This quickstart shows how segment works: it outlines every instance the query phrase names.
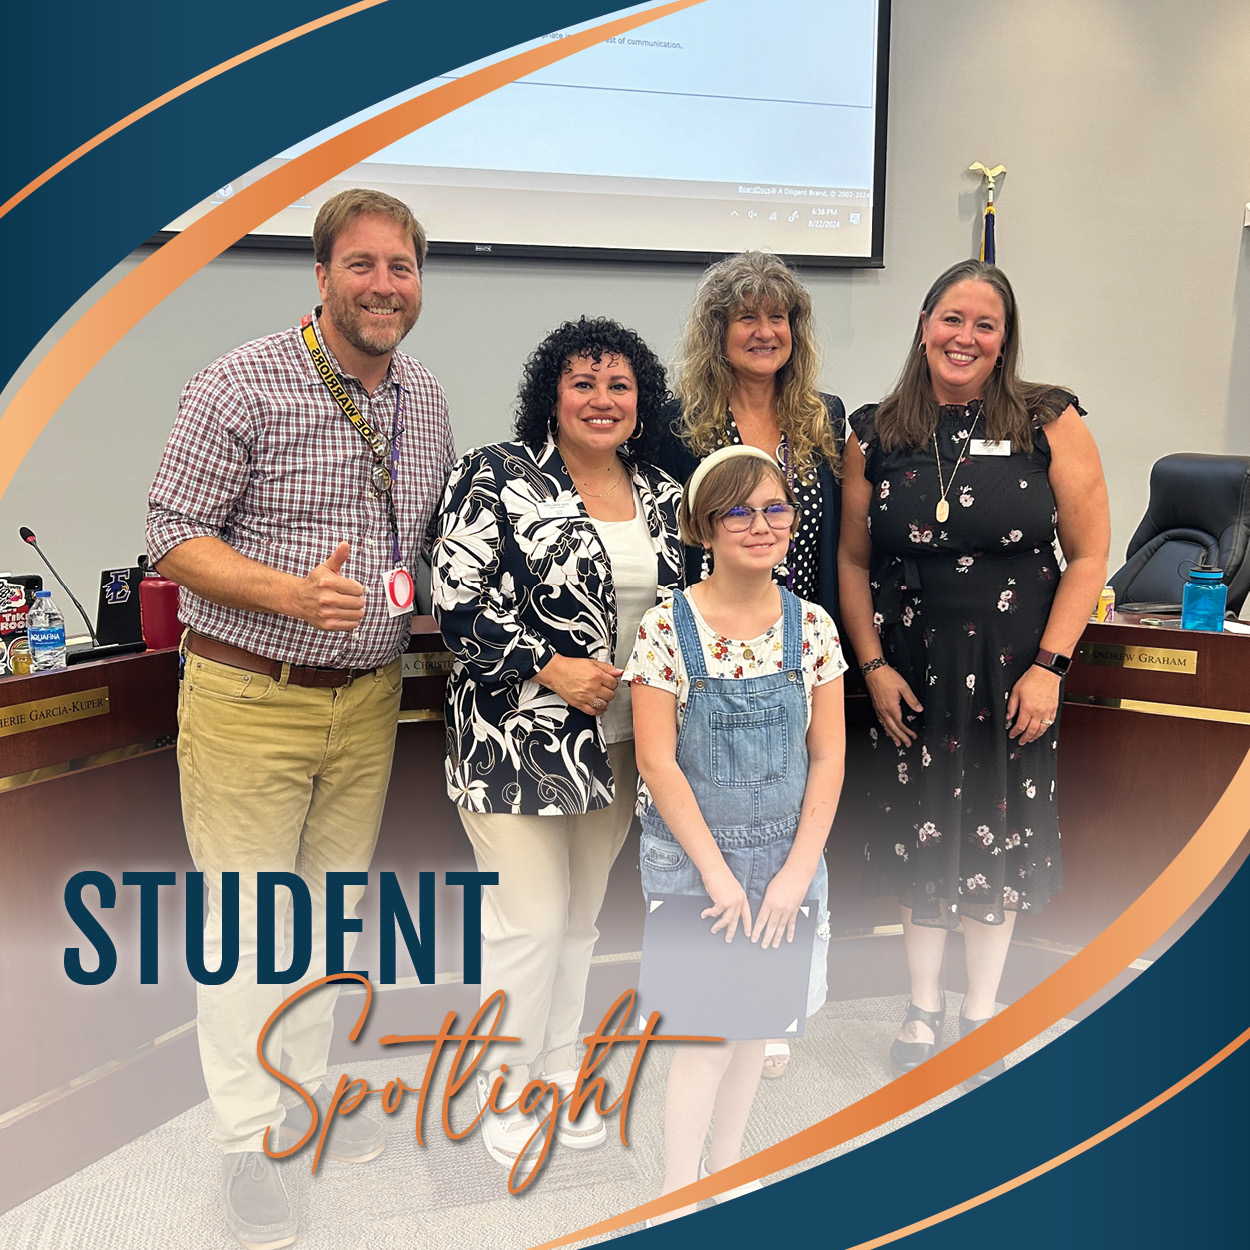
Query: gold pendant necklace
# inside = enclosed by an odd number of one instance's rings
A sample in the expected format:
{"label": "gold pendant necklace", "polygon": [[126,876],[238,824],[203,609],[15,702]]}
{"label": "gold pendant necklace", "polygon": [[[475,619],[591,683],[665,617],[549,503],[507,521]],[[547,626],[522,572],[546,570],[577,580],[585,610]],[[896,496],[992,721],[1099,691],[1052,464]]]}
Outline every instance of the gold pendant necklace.
{"label": "gold pendant necklace", "polygon": [[955,476],[967,450],[977,421],[980,415],[979,410],[974,417],[963,446],[957,458],[949,479],[943,486],[940,456],[935,429],[932,436],[933,440],[940,493],[940,498],[935,509],[935,516],[938,523],[943,524],[948,520],[950,510],[947,497]]}

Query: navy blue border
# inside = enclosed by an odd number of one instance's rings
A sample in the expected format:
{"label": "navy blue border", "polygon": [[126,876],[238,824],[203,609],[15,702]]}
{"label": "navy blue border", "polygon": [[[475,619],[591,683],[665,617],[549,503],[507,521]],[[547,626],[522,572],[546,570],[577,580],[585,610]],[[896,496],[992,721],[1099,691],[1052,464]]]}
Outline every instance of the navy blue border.
{"label": "navy blue border", "polygon": [[[192,204],[308,135],[426,80],[553,30],[620,10],[622,4],[545,0],[523,4],[440,5],[420,0],[390,0],[254,58],[146,116],[71,165],[0,219],[0,252],[25,273],[20,298],[6,300],[0,339],[0,379],[7,381],[42,335],[90,286]],[[186,6],[148,0],[129,0],[121,6],[65,0],[6,14],[7,73],[0,81],[7,156],[0,182],[0,203],[93,136],[172,88],[267,40],[344,6],[335,2],[277,4],[270,0],[225,0]]]}
{"label": "navy blue border", "polygon": [[[0,219],[0,237],[11,283],[4,305],[0,376],[6,380],[42,335],[99,278],[190,204],[308,134],[419,82],[552,29],[601,16],[620,6],[569,2],[451,6],[393,0],[246,63],[153,114],[76,163]],[[1243,949],[1250,871],[1244,867],[1207,913],[1148,973],[1069,1034],[999,1080],[907,1128],[755,1196],[640,1235],[654,1249],[748,1238],[849,1247],[956,1204],[1047,1160],[1135,1109],[1206,1060],[1250,1024]],[[1182,1094],[1107,1142],[1008,1195],[906,1240],[919,1250],[952,1250],[996,1242],[1024,1250],[1241,1244],[1241,1182],[1250,1158],[1244,1127],[1250,1083],[1245,1047]],[[338,5],[236,0],[189,6],[133,0],[122,6],[68,0],[6,12],[7,71],[0,83],[7,142],[0,201],[126,113],[210,67]]]}
{"label": "navy blue border", "polygon": [[[1244,967],[1244,921],[1250,902],[1249,862],[1180,941],[1122,992],[1080,1024],[995,1081],[878,1140],[753,1195],[626,1238],[626,1246],[665,1250],[753,1235],[836,1250],[857,1246],[958,1205],[1046,1163],[1137,1110],[1199,1067],[1250,1026]],[[966,1250],[998,1244],[1016,1250],[1106,1250],[1114,1247],[1187,1248],[1245,1244],[1243,1183],[1250,1157],[1244,1125],[1250,1102],[1250,1047],[1248,1043],[1166,1103],[1088,1151],[994,1200],[892,1244],[911,1250]]]}

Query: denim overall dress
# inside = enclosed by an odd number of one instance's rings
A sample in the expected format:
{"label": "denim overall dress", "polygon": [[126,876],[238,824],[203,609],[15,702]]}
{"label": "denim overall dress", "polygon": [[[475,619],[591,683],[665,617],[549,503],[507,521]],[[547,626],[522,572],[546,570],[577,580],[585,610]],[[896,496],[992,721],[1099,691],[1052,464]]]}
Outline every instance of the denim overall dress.
{"label": "denim overall dress", "polygon": [[[794,841],[807,779],[807,697],[802,675],[802,624],[800,600],[782,587],[783,664],[778,672],[744,678],[717,678],[708,676],[706,658],[691,608],[680,590],[673,595],[674,626],[688,680],[687,700],[676,746],[676,762],[691,786],[706,823],[730,870],[746,890],[754,923],[769,882],[784,865]],[[707,895],[700,873],[651,802],[643,813],[640,852],[642,886],[645,894]],[[817,901],[816,931],[809,985],[807,1011],[810,1016],[825,1004],[829,938],[827,868],[822,854],[805,898]]]}

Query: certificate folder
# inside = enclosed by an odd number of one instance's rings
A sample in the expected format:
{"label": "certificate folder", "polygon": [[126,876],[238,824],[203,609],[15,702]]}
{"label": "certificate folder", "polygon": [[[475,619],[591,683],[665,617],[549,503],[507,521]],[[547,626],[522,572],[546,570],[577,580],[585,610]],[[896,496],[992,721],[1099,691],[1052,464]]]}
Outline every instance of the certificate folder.
{"label": "certificate folder", "polygon": [[798,913],[794,940],[769,949],[752,942],[740,932],[727,944],[723,932],[710,933],[714,920],[700,915],[710,905],[707,896],[653,895],[648,899],[635,1023],[642,1026],[652,1011],[661,1013],[659,1033],[710,1036],[739,1040],[803,1036],[817,909],[813,900],[806,900]]}

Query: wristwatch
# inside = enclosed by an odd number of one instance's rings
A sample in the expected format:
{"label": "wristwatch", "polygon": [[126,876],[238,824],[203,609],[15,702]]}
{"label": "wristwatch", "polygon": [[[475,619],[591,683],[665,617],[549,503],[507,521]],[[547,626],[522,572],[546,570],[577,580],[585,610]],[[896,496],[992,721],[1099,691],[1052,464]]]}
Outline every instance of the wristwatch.
{"label": "wristwatch", "polygon": [[1066,675],[1071,663],[1070,656],[1039,648],[1035,659],[1033,663],[1061,677]]}

